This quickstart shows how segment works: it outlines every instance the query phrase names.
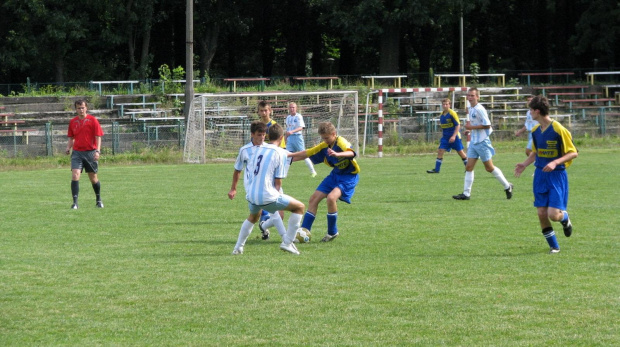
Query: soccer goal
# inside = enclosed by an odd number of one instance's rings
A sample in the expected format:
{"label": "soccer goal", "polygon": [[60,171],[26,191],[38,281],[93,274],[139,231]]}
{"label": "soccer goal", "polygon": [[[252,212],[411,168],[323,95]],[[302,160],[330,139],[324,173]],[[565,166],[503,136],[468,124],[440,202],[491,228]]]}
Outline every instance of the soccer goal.
{"label": "soccer goal", "polygon": [[205,94],[197,95],[192,101],[187,123],[184,150],[184,162],[193,163],[205,163],[208,159],[229,158],[235,158],[240,147],[250,141],[250,122],[260,119],[257,113],[258,101],[265,100],[270,103],[273,111],[271,118],[284,127],[284,122],[288,112],[288,103],[295,102],[298,106],[297,111],[303,116],[306,127],[304,131],[304,137],[307,148],[311,147],[319,143],[321,139],[317,132],[319,123],[327,121],[332,122],[340,135],[350,142],[355,150],[359,153],[358,121],[358,96],[357,91],[330,91],[317,92],[283,92],[261,93],[223,94]]}

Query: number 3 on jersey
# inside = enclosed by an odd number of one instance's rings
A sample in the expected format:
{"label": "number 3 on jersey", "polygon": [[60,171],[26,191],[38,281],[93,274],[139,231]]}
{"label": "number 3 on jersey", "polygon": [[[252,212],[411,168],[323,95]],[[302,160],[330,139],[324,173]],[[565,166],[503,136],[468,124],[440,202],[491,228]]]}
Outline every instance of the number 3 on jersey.
{"label": "number 3 on jersey", "polygon": [[257,158],[256,165],[256,167],[253,173],[254,173],[255,176],[259,174],[261,162],[263,158],[263,155],[259,155]]}

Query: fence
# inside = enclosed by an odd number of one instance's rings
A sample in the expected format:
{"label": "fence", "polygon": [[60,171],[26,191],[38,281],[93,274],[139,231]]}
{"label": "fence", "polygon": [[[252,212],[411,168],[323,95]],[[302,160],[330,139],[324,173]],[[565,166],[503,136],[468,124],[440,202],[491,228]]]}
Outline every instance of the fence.
{"label": "fence", "polygon": [[[118,154],[126,152],[134,152],[144,148],[171,147],[181,150],[184,142],[185,130],[185,124],[183,120],[174,122],[142,123],[124,123],[114,122],[101,125],[105,135],[102,139],[102,150],[104,154]],[[64,155],[68,140],[67,135],[68,123],[48,123],[42,126],[31,127],[25,133],[18,129],[17,131],[0,135],[0,156],[9,157],[30,157]]]}

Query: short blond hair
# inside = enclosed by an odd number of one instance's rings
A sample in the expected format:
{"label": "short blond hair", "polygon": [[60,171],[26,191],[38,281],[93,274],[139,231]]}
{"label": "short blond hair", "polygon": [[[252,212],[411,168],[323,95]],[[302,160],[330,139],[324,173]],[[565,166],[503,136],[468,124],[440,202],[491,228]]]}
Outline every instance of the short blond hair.
{"label": "short blond hair", "polygon": [[321,122],[319,125],[318,130],[318,134],[321,135],[332,134],[336,133],[336,129],[332,123],[330,122]]}

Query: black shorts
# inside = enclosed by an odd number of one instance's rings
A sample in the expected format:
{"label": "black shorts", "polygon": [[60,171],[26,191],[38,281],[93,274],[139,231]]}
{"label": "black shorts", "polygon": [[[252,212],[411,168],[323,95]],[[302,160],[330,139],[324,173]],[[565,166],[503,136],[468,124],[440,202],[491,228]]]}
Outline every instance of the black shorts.
{"label": "black shorts", "polygon": [[71,158],[71,169],[74,170],[78,169],[81,171],[85,170],[88,174],[89,172],[98,173],[98,161],[95,161],[94,157],[96,150],[88,151],[77,151],[73,150]]}

